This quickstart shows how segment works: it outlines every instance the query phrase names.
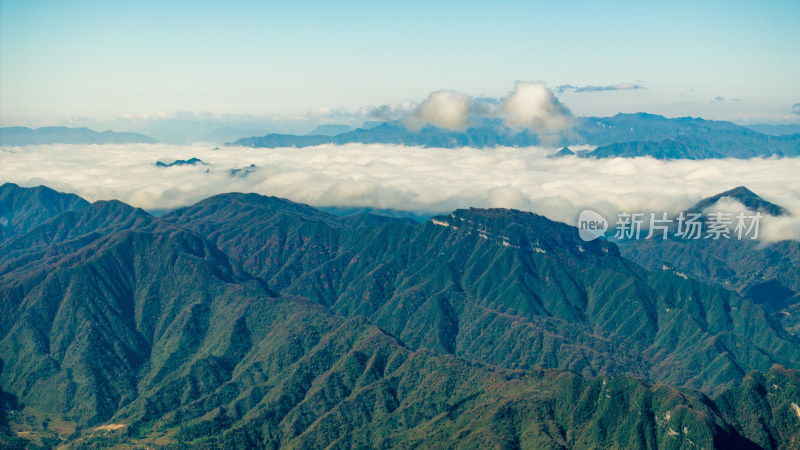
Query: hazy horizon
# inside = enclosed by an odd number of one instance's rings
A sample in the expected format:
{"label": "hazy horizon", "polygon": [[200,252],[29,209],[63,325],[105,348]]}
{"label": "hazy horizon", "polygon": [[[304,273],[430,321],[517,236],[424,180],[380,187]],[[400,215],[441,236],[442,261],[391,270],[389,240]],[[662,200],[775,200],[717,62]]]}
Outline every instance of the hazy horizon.
{"label": "hazy horizon", "polygon": [[300,133],[319,123],[355,124],[368,118],[376,108],[408,109],[423,102],[433,92],[448,90],[476,98],[504,99],[518,81],[543,82],[575,116],[609,116],[619,113],[645,112],[673,117],[691,116],[747,124],[800,124],[800,59],[792,58],[800,41],[800,4],[786,0],[759,4],[716,2],[657,5],[628,2],[611,5],[580,2],[559,5],[510,1],[500,5],[418,3],[404,6],[360,3],[268,5],[248,1],[229,4],[116,2],[112,3],[4,1],[0,7],[0,91],[3,125],[129,126],[137,120],[190,119]]}

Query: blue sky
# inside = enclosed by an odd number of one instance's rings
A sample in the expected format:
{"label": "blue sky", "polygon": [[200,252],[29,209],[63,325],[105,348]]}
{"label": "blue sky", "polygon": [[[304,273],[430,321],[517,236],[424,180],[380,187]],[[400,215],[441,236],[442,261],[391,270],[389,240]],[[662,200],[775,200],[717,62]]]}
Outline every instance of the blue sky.
{"label": "blue sky", "polygon": [[743,122],[798,123],[800,116],[792,108],[800,99],[800,1],[727,2],[613,2],[579,1],[547,2],[515,1],[494,3],[413,1],[401,2],[233,2],[69,1],[3,0],[0,5],[0,110],[3,122],[20,122],[76,116],[96,118],[189,111],[223,114],[301,114],[318,105],[354,110],[363,106],[422,100],[432,91],[449,88],[475,96],[504,97],[517,80],[544,81],[554,90],[559,86],[611,86],[629,82],[643,89],[591,91],[564,90],[556,95],[577,115],[603,115],[640,111],[676,116],[691,115]]}

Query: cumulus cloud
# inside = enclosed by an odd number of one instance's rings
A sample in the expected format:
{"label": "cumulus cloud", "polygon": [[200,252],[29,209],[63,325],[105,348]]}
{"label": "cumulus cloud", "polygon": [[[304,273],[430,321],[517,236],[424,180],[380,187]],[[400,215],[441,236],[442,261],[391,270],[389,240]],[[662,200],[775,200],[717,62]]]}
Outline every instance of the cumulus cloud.
{"label": "cumulus cloud", "polygon": [[509,96],[505,98],[496,111],[496,115],[503,118],[507,126],[514,128],[526,128],[538,133],[553,133],[572,127],[573,116],[569,109],[562,105],[552,92],[548,89],[544,83],[536,82],[517,82],[514,90]]}
{"label": "cumulus cloud", "polygon": [[[282,197],[316,206],[349,206],[440,213],[467,207],[506,207],[536,212],[563,222],[575,224],[580,211],[589,207],[610,219],[622,211],[667,211],[673,213],[689,208],[699,200],[743,184],[767,200],[789,209],[791,217],[765,220],[761,235],[768,239],[800,238],[800,158],[698,161],[663,161],[650,158],[581,159],[573,156],[556,159],[546,158],[557,150],[550,148],[445,149],[357,144],[303,148],[265,149],[226,147],[216,151],[211,145],[172,146],[167,144],[137,145],[70,145],[36,146],[0,149],[0,182],[10,181],[26,186],[44,184],[65,192],[74,192],[89,200],[118,199],[145,209],[173,208],[193,203],[206,197],[225,192],[251,192]],[[196,156],[208,165],[156,167],[156,161],[188,160]]]}
{"label": "cumulus cloud", "polygon": [[591,92],[610,91],[635,90],[640,89],[644,89],[644,87],[638,84],[627,82],[623,82],[615,85],[599,86],[594,85],[576,86],[567,84],[556,87],[556,91],[560,93],[568,91],[573,91],[577,93]]}
{"label": "cumulus cloud", "polygon": [[508,127],[516,129],[527,129],[539,134],[551,134],[570,128],[573,122],[573,117],[569,109],[562,105],[552,92],[543,82],[517,82],[513,91],[504,100],[480,96],[476,98],[466,94],[449,90],[433,91],[421,104],[386,105],[373,109],[372,116],[386,120],[400,120],[409,130],[416,131],[428,125],[450,130],[464,130],[473,125],[479,124],[482,119],[494,117],[502,119]]}
{"label": "cumulus cloud", "polygon": [[451,130],[466,130],[472,123],[472,118],[481,115],[485,115],[488,109],[478,103],[470,96],[462,93],[446,90],[441,90],[432,93],[419,105],[413,113],[404,120],[405,126],[411,130],[416,131],[427,125],[432,125],[439,128]]}

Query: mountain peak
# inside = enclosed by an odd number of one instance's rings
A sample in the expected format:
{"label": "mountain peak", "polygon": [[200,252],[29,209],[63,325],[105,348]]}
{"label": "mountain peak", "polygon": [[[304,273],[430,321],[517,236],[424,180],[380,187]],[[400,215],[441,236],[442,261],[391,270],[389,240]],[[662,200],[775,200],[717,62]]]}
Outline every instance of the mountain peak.
{"label": "mountain peak", "polygon": [[350,126],[341,124],[320,124],[313,130],[306,134],[312,135],[335,136],[344,133],[352,131],[352,129]]}
{"label": "mountain peak", "polygon": [[556,153],[552,155],[548,157],[552,159],[554,158],[558,158],[575,155],[575,152],[573,151],[568,147],[564,147]]}
{"label": "mountain peak", "polygon": [[326,223],[332,226],[341,226],[339,218],[330,214],[325,213],[309,206],[278,197],[266,196],[254,193],[233,193],[219,194],[205,199],[193,205],[177,209],[163,216],[168,221],[183,224],[190,222],[196,217],[212,217],[219,221],[235,220],[240,222],[259,221],[280,214],[286,214],[303,218],[303,219]]}
{"label": "mountain peak", "polygon": [[715,204],[722,198],[731,198],[738,201],[751,210],[763,212],[773,216],[783,216],[788,215],[788,211],[784,208],[763,199],[745,186],[739,186],[702,200],[689,210],[689,212],[699,212]]}
{"label": "mountain peak", "polygon": [[0,186],[0,227],[11,233],[20,233],[25,232],[42,223],[66,211],[81,209],[89,205],[87,201],[73,194],[61,193],[45,186],[29,187],[22,187],[13,183],[5,183]]}
{"label": "mountain peak", "polygon": [[670,120],[663,116],[651,113],[641,112],[635,113],[618,113],[610,117],[610,119],[623,119],[628,120],[633,119],[656,120]]}

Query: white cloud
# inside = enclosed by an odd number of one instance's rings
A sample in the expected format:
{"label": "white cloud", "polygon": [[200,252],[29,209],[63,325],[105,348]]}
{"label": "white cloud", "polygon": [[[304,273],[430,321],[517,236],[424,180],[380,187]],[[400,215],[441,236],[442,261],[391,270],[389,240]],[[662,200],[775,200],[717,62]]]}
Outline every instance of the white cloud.
{"label": "white cloud", "polygon": [[442,90],[431,93],[416,109],[413,114],[407,117],[404,121],[405,126],[411,130],[417,131],[428,124],[440,128],[454,130],[466,130],[471,123],[471,117],[482,113],[485,108],[480,107],[471,96],[454,91]]}
{"label": "white cloud", "polygon": [[538,133],[554,133],[571,127],[573,118],[569,109],[562,105],[544,83],[530,82],[517,82],[514,91],[503,101],[495,113],[505,120],[507,126],[514,128],[526,128]]}
{"label": "white cloud", "polygon": [[[360,144],[282,149],[260,149],[198,145],[183,146],[137,144],[133,145],[70,145],[36,146],[0,149],[0,182],[10,181],[26,186],[44,184],[65,192],[74,192],[89,200],[118,199],[146,209],[171,208],[190,204],[209,196],[226,192],[251,192],[282,197],[316,206],[356,206],[442,213],[465,207],[507,207],[533,211],[561,221],[575,223],[581,209],[590,208],[610,219],[621,211],[668,211],[674,213],[692,206],[696,201],[743,184],[772,203],[788,208],[792,217],[764,220],[763,236],[769,240],[800,237],[800,158],[698,161],[663,161],[650,158],[593,160],[574,157],[547,159],[556,149],[546,148],[446,149]],[[156,167],[155,161],[167,162],[197,157],[209,165]],[[251,165],[259,166],[246,176],[232,176],[230,171]]]}
{"label": "white cloud", "polygon": [[[432,92],[421,104],[406,103],[406,108],[412,105],[413,109],[404,109],[394,105],[388,105],[373,109],[373,116],[389,119],[401,119],[406,127],[412,131],[417,131],[427,125],[450,130],[463,130],[487,117],[501,117],[507,126],[516,129],[527,129],[541,135],[549,135],[573,127],[573,117],[569,109],[562,105],[552,92],[544,83],[534,82],[517,82],[513,91],[503,101],[482,97],[476,98],[456,91],[444,90]],[[542,139],[547,141],[547,136]]]}
{"label": "white cloud", "polygon": [[759,241],[771,242],[790,239],[800,239],[800,219],[797,215],[776,217],[760,212],[761,216],[758,220],[758,227],[756,231],[753,217],[756,212],[749,209],[739,201],[730,197],[722,197],[713,204],[704,209],[702,213],[706,218],[716,214],[723,214],[721,218],[723,223],[727,223],[731,238],[737,236],[736,228],[740,225],[738,216],[743,213],[742,223],[744,227],[741,232],[745,240],[755,236]]}

